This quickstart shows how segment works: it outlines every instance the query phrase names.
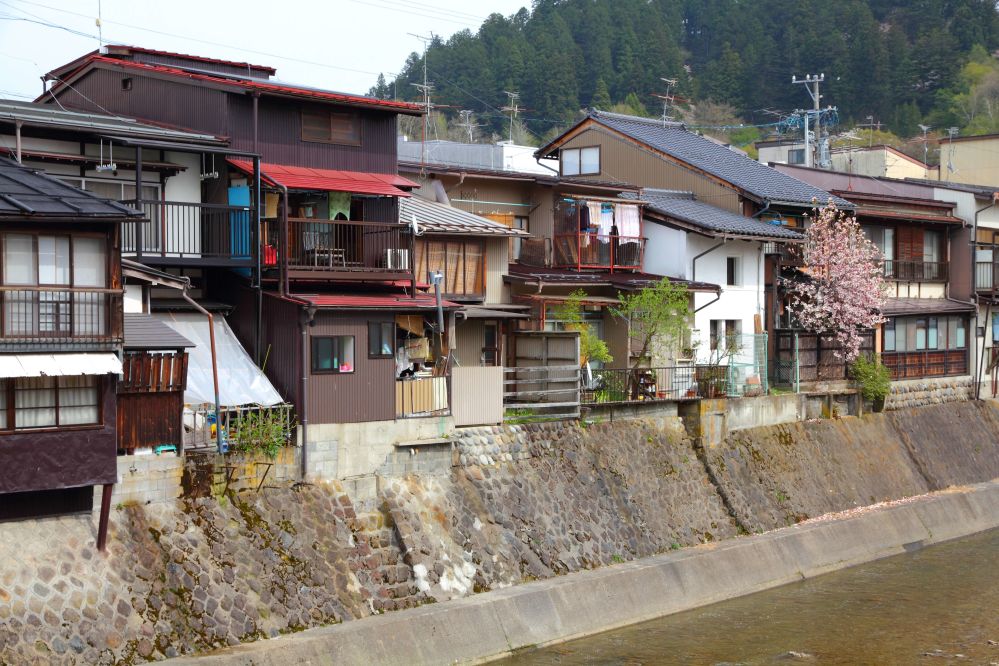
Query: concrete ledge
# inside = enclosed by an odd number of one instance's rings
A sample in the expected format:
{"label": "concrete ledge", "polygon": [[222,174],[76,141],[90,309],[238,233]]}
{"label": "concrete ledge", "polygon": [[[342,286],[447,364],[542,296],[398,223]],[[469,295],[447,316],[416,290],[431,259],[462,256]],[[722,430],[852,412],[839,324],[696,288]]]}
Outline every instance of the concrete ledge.
{"label": "concrete ledge", "polygon": [[172,660],[178,664],[278,666],[293,663],[326,664],[434,664],[488,661],[522,648],[568,640],[728,599],[850,566],[901,553],[914,544],[929,545],[999,526],[999,480],[821,518],[770,533],[700,546],[637,561],[508,588],[457,600],[237,646],[209,655]]}

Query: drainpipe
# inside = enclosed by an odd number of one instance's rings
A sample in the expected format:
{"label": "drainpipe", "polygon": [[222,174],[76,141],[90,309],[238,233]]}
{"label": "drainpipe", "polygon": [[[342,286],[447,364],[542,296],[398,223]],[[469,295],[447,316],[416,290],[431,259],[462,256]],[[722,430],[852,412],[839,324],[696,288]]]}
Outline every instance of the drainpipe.
{"label": "drainpipe", "polygon": [[288,188],[280,183],[276,183],[283,193],[283,204],[281,207],[281,217],[279,245],[279,250],[281,258],[281,262],[279,278],[281,296],[289,296],[288,266],[289,260],[288,251],[288,211],[289,207],[288,192]]}
{"label": "drainpipe", "polygon": [[316,311],[314,307],[303,307],[300,316],[301,349],[300,368],[301,373],[300,388],[299,423],[301,429],[302,439],[301,464],[301,474],[303,483],[307,480],[308,464],[307,448],[308,442],[308,416],[309,412],[308,405],[308,382],[309,378],[308,367],[309,338],[308,327],[313,323]]}
{"label": "drainpipe", "polygon": [[22,144],[21,129],[24,122],[19,119],[15,121],[15,142],[16,160],[18,164],[22,164]]}
{"label": "drainpipe", "polygon": [[182,297],[198,311],[207,317],[209,328],[210,345],[211,351],[215,409],[216,419],[216,438],[217,452],[223,453],[222,440],[222,427],[221,420],[219,382],[218,378],[216,346],[213,315],[201,306],[189,296],[188,289],[190,287],[185,287],[182,292]]}
{"label": "drainpipe", "polygon": [[721,242],[711,247],[693,258],[691,264],[691,282],[696,281],[696,262],[704,256],[725,245],[729,240],[724,238]]}
{"label": "drainpipe", "polygon": [[[971,285],[977,302],[978,298],[977,294],[976,255],[978,222],[980,214],[995,206],[999,198],[999,192],[993,192],[991,203],[975,211],[973,235],[970,241],[971,251],[971,274],[972,281]],[[987,337],[991,322],[986,321],[986,331],[982,343],[978,370],[975,377],[975,399],[979,400]],[[991,275],[990,293],[994,291],[991,287],[995,285],[995,276]],[[990,297],[989,306],[986,311],[986,318],[990,314],[992,297]],[[976,316],[975,331],[977,336],[977,328],[978,314],[976,308]],[[994,256],[993,256],[992,269],[994,273],[996,264]]]}

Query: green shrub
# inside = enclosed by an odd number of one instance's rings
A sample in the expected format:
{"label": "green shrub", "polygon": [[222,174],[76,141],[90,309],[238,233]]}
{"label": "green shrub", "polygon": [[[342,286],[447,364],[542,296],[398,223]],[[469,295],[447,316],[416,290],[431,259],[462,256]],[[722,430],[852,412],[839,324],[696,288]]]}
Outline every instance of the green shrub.
{"label": "green shrub", "polygon": [[879,359],[873,359],[867,356],[861,356],[856,359],[851,367],[851,374],[860,387],[862,396],[869,400],[882,400],[889,395],[891,383],[891,377],[889,369],[880,363]]}
{"label": "green shrub", "polygon": [[288,423],[285,413],[281,410],[262,409],[258,410],[243,412],[235,423],[230,439],[233,444],[232,448],[236,451],[250,454],[261,453],[272,459],[276,457],[281,447],[288,443],[294,424]]}

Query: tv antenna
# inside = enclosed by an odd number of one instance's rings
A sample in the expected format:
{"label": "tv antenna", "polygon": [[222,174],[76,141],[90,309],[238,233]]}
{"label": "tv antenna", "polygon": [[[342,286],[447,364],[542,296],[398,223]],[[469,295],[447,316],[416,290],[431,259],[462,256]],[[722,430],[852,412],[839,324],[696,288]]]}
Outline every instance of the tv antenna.
{"label": "tv antenna", "polygon": [[472,117],[473,111],[471,110],[464,109],[459,111],[459,114],[461,119],[459,123],[460,126],[466,129],[469,143],[473,143],[473,135],[475,128],[482,127],[482,124],[476,124],[472,122]]}
{"label": "tv antenna", "polygon": [[661,118],[664,127],[674,118],[669,114],[676,96],[674,90],[678,80],[674,78],[672,79],[660,77],[660,80],[666,83],[666,93],[661,95],[657,94],[652,95],[663,101],[663,110]]}
{"label": "tv antenna", "polygon": [[947,130],[949,142],[948,160],[947,167],[949,174],[953,175],[956,172],[953,165],[953,138],[958,135],[960,128],[951,126]]}

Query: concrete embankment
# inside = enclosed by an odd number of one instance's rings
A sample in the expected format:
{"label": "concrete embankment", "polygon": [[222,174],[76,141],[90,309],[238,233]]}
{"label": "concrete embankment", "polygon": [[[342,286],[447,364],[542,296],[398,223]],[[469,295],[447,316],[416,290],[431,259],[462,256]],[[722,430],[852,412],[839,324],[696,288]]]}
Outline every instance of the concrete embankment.
{"label": "concrete embankment", "polygon": [[[336,483],[277,487],[144,505],[120,505],[113,510],[108,555],[96,554],[90,516],[0,524],[0,664],[133,664],[268,640],[332,624],[374,634],[363,661],[377,661],[376,646],[396,639],[376,627],[414,637],[408,647],[435,640],[405,618],[434,617],[451,599],[501,627],[502,648],[539,642],[539,638],[512,639],[541,622],[556,601],[515,595],[524,584],[543,581],[567,610],[580,593],[565,591],[566,574],[595,570],[595,594],[618,595],[612,565],[642,560],[638,571],[666,553],[669,566],[696,567],[651,575],[649,584],[620,583],[623,602],[637,608],[628,621],[667,611],[640,595],[663,596],[662,580],[676,582],[667,602],[701,603],[714,597],[697,592],[717,578],[735,593],[789,580],[783,573],[756,572],[758,555],[736,536],[786,527],[820,515],[999,477],[999,409],[994,403],[955,403],[875,415],[738,430],[716,446],[698,447],[677,418],[592,424],[554,423],[467,430],[453,440],[450,463],[436,473],[372,478],[376,498],[363,500]],[[553,626],[569,628],[559,636],[610,627],[619,621],[617,607],[599,602],[594,610],[552,617]],[[698,569],[704,544],[731,559],[729,573]],[[970,533],[981,527],[955,512],[947,524]],[[492,592],[508,606],[478,607],[481,592]],[[905,533],[885,548],[926,538]],[[802,572],[806,562],[772,545]],[[460,636],[474,644],[482,627]],[[519,631],[517,612],[532,620]],[[853,560],[848,552],[825,566]],[[839,534],[827,546],[852,540]],[[827,548],[808,541],[801,548]]]}
{"label": "concrete embankment", "polygon": [[217,654],[175,661],[180,664],[276,666],[291,663],[332,664],[436,664],[485,661],[523,648],[567,640],[739,596],[999,526],[999,480],[827,516],[783,529],[547,580],[333,627],[310,630],[292,636],[233,648]]}

